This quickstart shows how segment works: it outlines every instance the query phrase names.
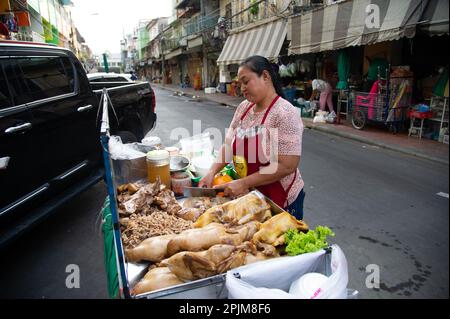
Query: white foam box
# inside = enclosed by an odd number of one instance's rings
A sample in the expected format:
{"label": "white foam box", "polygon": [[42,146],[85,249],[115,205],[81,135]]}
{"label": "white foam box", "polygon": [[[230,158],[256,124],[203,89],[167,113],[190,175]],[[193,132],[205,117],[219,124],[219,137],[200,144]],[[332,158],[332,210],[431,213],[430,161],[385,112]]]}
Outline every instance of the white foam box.
{"label": "white foam box", "polygon": [[209,87],[204,89],[205,90],[205,94],[212,94],[216,93],[216,88],[212,87]]}

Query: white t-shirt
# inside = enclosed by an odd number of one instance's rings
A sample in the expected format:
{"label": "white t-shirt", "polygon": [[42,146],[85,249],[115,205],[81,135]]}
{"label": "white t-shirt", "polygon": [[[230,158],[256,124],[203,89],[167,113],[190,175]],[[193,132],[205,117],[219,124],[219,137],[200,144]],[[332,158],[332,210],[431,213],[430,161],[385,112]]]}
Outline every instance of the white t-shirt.
{"label": "white t-shirt", "polygon": [[326,90],[329,85],[326,81],[318,79],[314,79],[312,82],[312,89],[315,90],[319,91],[321,92]]}

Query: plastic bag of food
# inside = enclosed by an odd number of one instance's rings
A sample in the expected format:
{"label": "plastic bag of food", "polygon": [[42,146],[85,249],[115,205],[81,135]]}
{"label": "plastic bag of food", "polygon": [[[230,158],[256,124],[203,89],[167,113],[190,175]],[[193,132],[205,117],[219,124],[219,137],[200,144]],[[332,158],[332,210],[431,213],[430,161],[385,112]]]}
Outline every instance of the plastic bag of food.
{"label": "plastic bag of food", "polygon": [[[321,250],[313,253],[308,253],[292,257],[288,256],[271,259],[244,266],[228,271],[226,275],[226,285],[229,299],[299,299],[303,298],[312,299],[331,299],[346,298],[348,279],[348,268],[345,256],[341,249],[337,245],[333,245],[330,259],[325,250]],[[309,296],[293,294],[289,293],[292,284],[304,275],[313,272],[320,273],[326,275],[327,279],[320,282],[319,286],[312,290]],[[278,276],[272,276],[275,272]]]}

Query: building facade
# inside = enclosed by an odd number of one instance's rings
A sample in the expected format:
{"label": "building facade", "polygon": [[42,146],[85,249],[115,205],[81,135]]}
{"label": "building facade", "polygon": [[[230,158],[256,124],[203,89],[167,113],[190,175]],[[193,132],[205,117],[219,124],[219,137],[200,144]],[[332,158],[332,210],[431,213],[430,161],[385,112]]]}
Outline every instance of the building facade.
{"label": "building facade", "polygon": [[70,8],[71,2],[68,0],[0,0],[0,26],[2,31],[0,35],[4,39],[52,44],[58,46],[67,48],[73,51],[81,61],[85,63],[91,56],[90,50],[84,42],[84,39],[78,31],[72,19]]}

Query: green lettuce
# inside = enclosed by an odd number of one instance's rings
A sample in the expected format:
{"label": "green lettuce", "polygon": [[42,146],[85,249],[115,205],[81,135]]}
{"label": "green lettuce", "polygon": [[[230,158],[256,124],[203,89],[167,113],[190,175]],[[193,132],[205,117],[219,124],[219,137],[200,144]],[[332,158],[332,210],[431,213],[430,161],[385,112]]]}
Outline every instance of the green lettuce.
{"label": "green lettuce", "polygon": [[310,230],[306,233],[296,231],[298,230],[292,229],[288,230],[285,234],[285,240],[287,245],[285,251],[289,254],[287,255],[293,256],[305,253],[315,252],[321,249],[325,248],[329,246],[326,240],[328,236],[334,237],[335,235],[332,230],[328,227],[324,226],[317,226],[315,230]]}

